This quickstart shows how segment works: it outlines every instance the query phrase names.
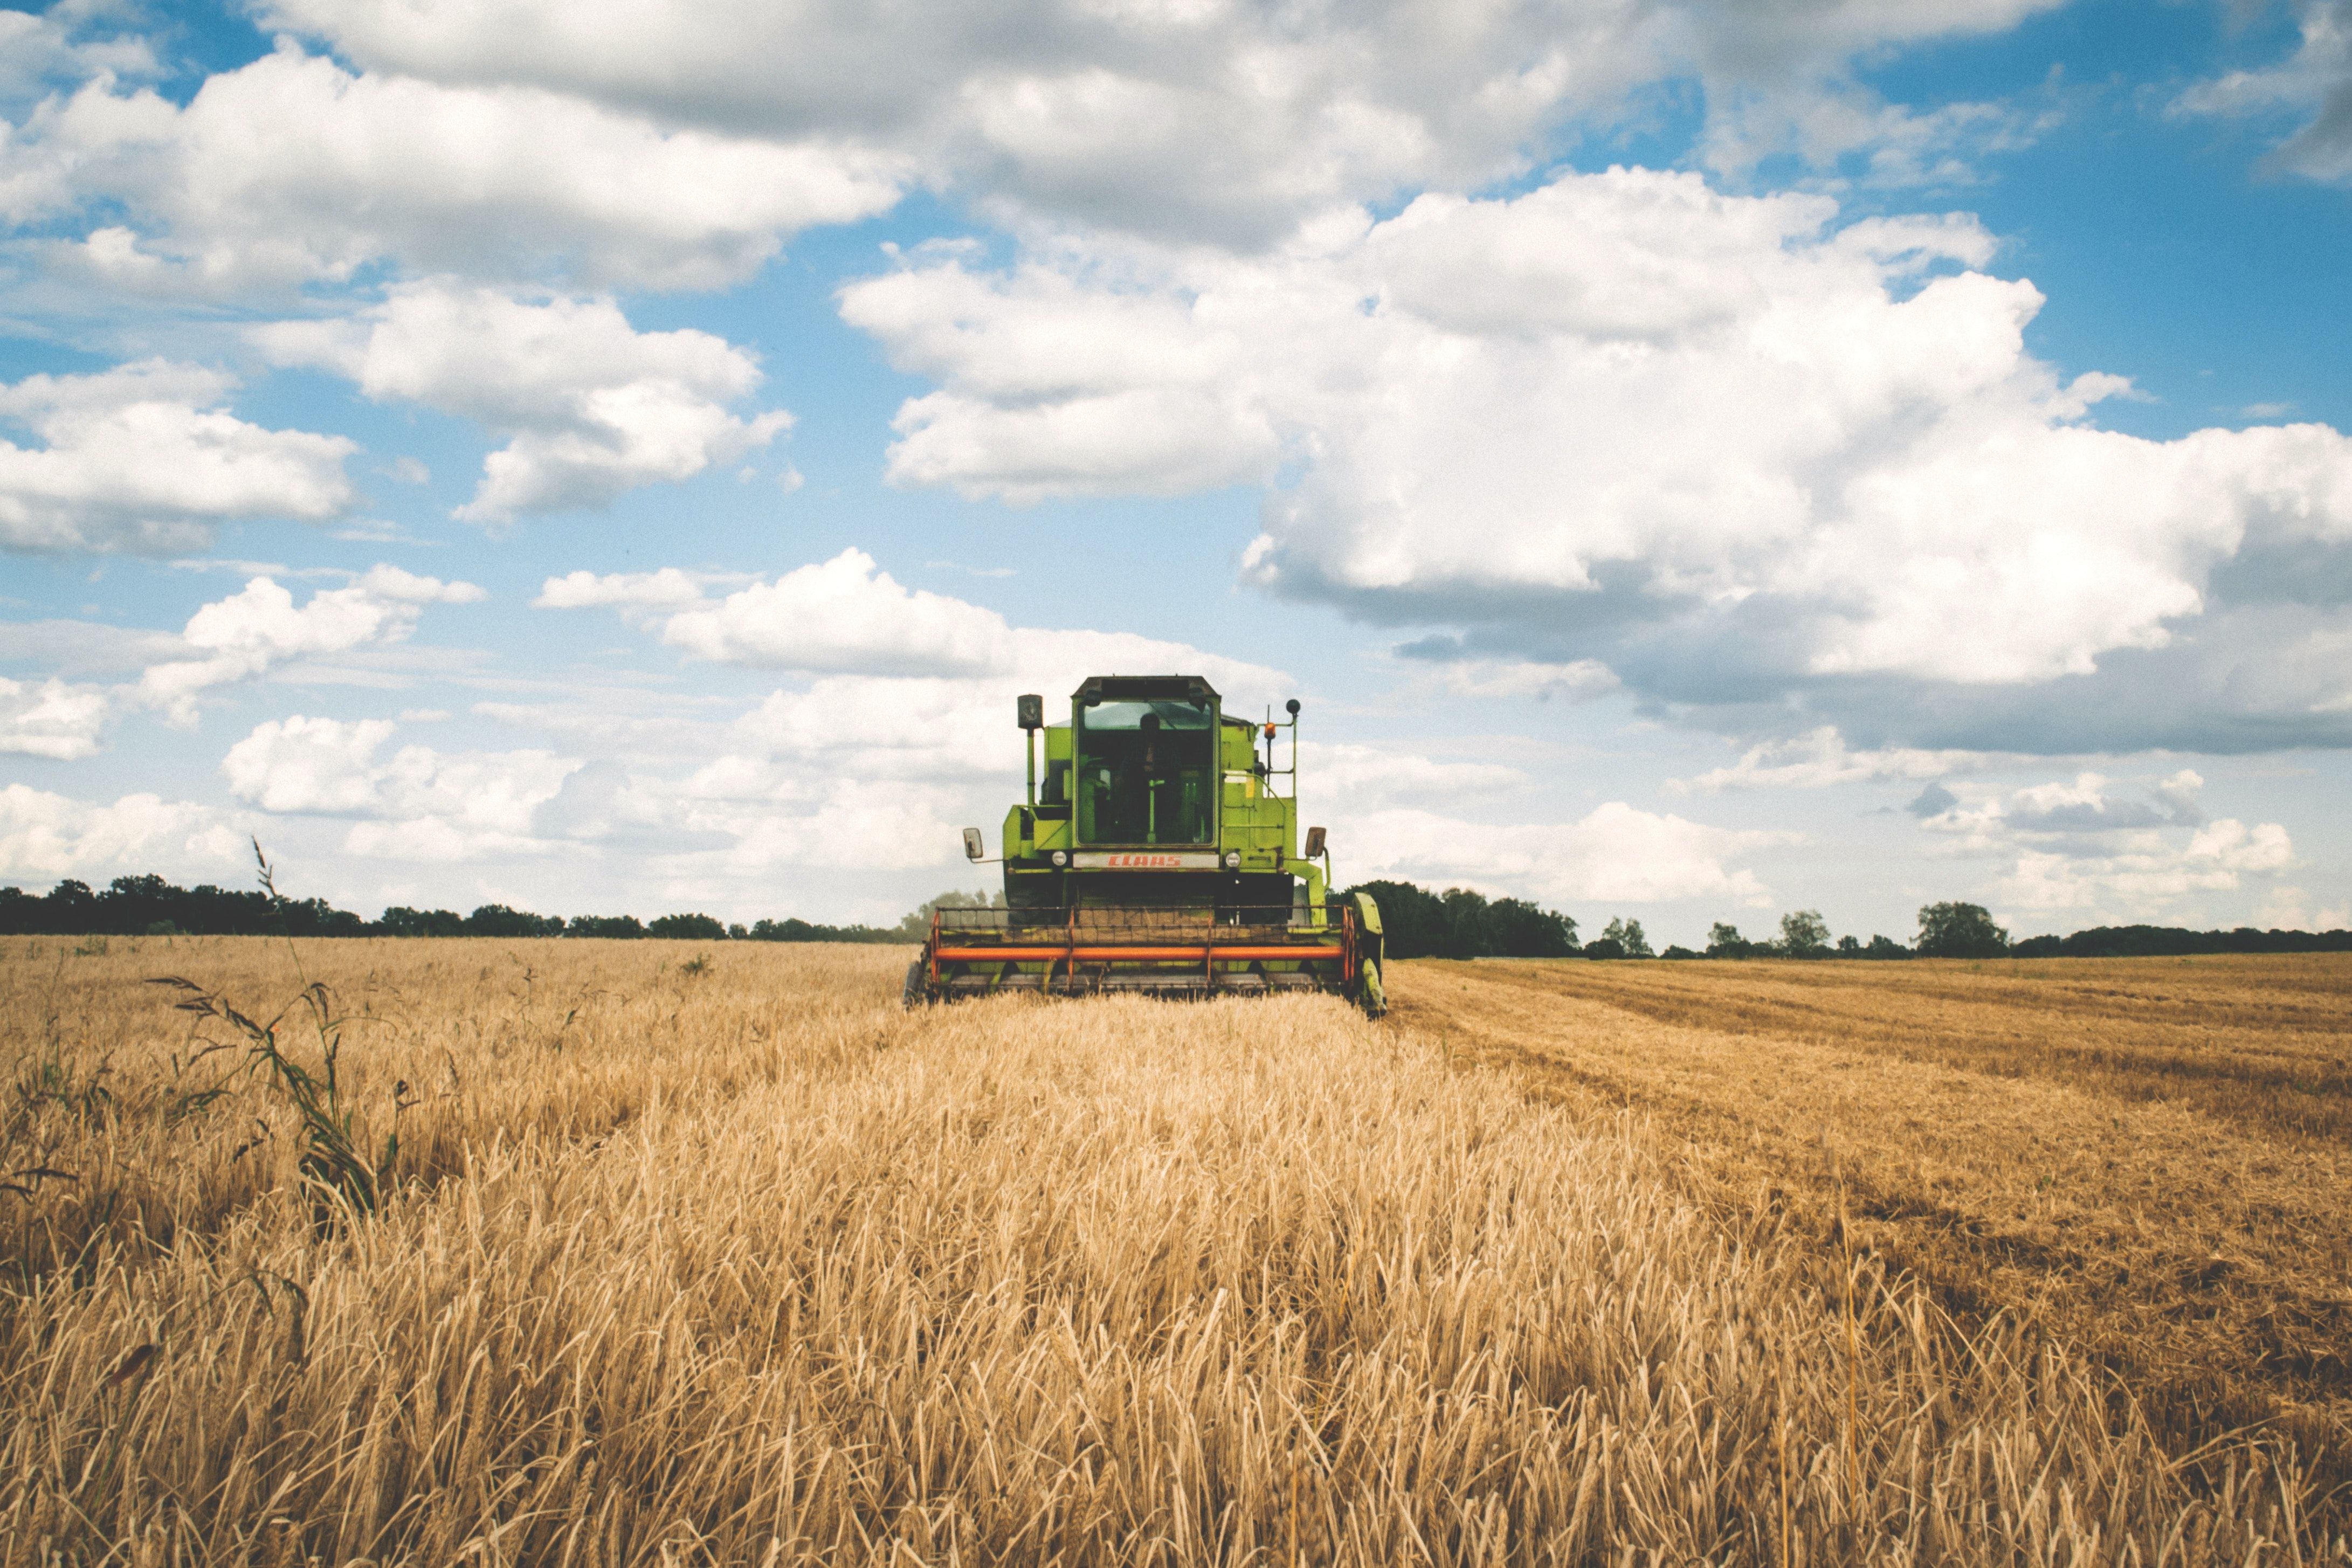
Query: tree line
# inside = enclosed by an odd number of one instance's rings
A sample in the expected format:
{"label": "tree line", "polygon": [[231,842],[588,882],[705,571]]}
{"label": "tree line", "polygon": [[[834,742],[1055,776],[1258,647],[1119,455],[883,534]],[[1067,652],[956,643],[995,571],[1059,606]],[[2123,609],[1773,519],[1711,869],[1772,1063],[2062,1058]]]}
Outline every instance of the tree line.
{"label": "tree line", "polygon": [[1614,917],[1591,940],[1580,944],[1574,917],[1515,898],[1488,899],[1475,891],[1454,888],[1438,894],[1411,883],[1381,880],[1360,883],[1348,891],[1371,894],[1381,913],[1387,954],[1394,957],[1579,957],[1604,959],[1795,956],[1910,957],[1914,950],[1878,936],[1865,945],[1850,936],[1833,944],[1818,912],[1799,911],[1782,919],[1780,938],[1749,942],[1729,924],[1715,924],[1704,954],[1677,945],[1657,953],[1638,918]]}
{"label": "tree line", "polygon": [[1596,938],[1579,944],[1576,919],[1517,899],[1488,899],[1463,888],[1436,893],[1410,883],[1373,880],[1348,891],[1370,893],[1378,901],[1390,956],[1474,958],[1483,956],[1692,959],[1759,958],[1902,960],[1916,957],[2164,956],[2218,954],[2352,951],[2352,930],[2315,933],[2251,928],[2203,931],[2138,925],[2012,940],[1984,906],[1955,900],[1929,904],[1917,911],[1917,934],[1908,945],[1882,935],[1832,936],[1819,911],[1799,910],[1781,916],[1777,936],[1750,940],[1730,923],[1714,923],[1703,951],[1675,945],[1655,952],[1638,919],[1612,917]]}
{"label": "tree line", "polygon": [[209,884],[185,889],[152,874],[121,877],[99,891],[78,880],[63,880],[45,896],[0,886],[0,935],[288,935],[295,936],[438,936],[654,938],[808,942],[898,943],[919,940],[928,929],[929,905],[893,926],[829,925],[793,918],[730,924],[705,914],[671,914],[646,922],[633,915],[546,916],[499,904],[483,904],[466,915],[450,910],[391,906],[373,922],[320,899],[275,898],[259,890],[228,890]]}
{"label": "tree line", "polygon": [[[2046,957],[2149,956],[2352,950],[2352,931],[2195,930],[2136,925],[2012,940],[1982,905],[1960,902],[1932,903],[1918,911],[1918,933],[1908,945],[1882,936],[1832,937],[1819,911],[1798,910],[1780,917],[1778,935],[1751,941],[1727,922],[1713,924],[1704,951],[1675,946],[1654,951],[1639,919],[1614,917],[1590,941],[1580,942],[1576,918],[1527,901],[1456,888],[1435,892],[1404,881],[1375,880],[1347,890],[1372,894],[1381,913],[1387,953],[1393,957],[1776,958]],[[633,915],[551,916],[488,903],[467,914],[393,905],[373,922],[315,898],[298,900],[204,884],[189,890],[152,874],[119,877],[102,890],[68,878],[44,895],[0,885],[0,935],[240,935],[644,938],[904,944],[925,939],[934,908],[1001,904],[984,895],[950,892],[929,900],[891,926],[825,925],[793,917],[730,924],[701,913],[671,914],[645,922]]]}

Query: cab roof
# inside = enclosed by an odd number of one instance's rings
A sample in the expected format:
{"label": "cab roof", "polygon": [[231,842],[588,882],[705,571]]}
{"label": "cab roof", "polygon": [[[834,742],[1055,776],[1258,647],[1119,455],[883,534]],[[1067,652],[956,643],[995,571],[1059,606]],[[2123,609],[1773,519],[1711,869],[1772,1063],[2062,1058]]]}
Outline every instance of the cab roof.
{"label": "cab roof", "polygon": [[1073,701],[1089,704],[1109,701],[1139,701],[1176,700],[1221,704],[1222,699],[1205,679],[1196,676],[1089,676],[1073,695]]}

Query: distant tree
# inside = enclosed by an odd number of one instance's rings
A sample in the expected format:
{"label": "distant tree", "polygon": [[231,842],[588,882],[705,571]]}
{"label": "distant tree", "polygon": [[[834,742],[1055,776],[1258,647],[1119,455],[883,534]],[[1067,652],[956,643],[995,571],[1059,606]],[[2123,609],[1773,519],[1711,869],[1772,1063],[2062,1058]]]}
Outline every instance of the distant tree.
{"label": "distant tree", "polygon": [[[780,922],[764,918],[753,924],[744,935],[752,941],[896,944],[921,938],[908,936],[901,927],[880,928],[863,925],[836,926],[817,925],[793,916]],[[921,935],[928,936],[928,925]]]}
{"label": "distant tree", "polygon": [[1472,890],[1453,887],[1440,895],[1445,923],[1447,956],[1465,959],[1499,955],[1487,917],[1489,905],[1483,895]]}
{"label": "distant tree", "polygon": [[1622,959],[1628,956],[1621,940],[1605,936],[1587,944],[1581,949],[1582,956],[1589,959],[1608,960]]}
{"label": "distant tree", "polygon": [[923,941],[929,938],[933,911],[946,909],[985,909],[1003,907],[1003,894],[950,890],[922,904],[900,920],[895,929],[898,935],[909,941]]}
{"label": "distant tree", "polygon": [[176,934],[223,935],[359,936],[370,929],[361,917],[318,898],[292,899],[252,890],[227,892],[209,884],[184,890],[156,874],[118,876],[105,890],[93,894],[87,884],[72,880],[62,882],[44,899],[14,901],[6,913],[10,929],[134,936],[168,924]]}
{"label": "distant tree", "polygon": [[565,929],[566,936],[615,939],[642,939],[648,934],[646,928],[633,915],[604,916],[579,915],[569,920]]}
{"label": "distant tree", "polygon": [[2095,927],[2060,938],[2036,937],[2017,945],[2014,953],[2075,957],[2118,956],[2171,956],[2199,954],[2352,951],[2352,933],[2341,929],[2322,933],[2242,928],[2200,932],[2179,928],[2132,925],[2118,927]]}
{"label": "distant tree", "polygon": [[1487,905],[1485,919],[1489,947],[1498,955],[1516,957],[1556,957],[1571,956],[1577,952],[1576,923],[1572,918],[1516,898],[1501,898]]}
{"label": "distant tree", "polygon": [[1859,939],[1852,935],[1847,935],[1838,938],[1834,947],[1840,958],[1855,958],[1863,956],[1864,948]]}
{"label": "distant tree", "polygon": [[1436,894],[1413,883],[1382,880],[1350,886],[1344,897],[1361,893],[1372,896],[1381,914],[1386,952],[1390,957],[1566,956],[1577,953],[1575,920],[1518,898],[1488,899],[1473,890],[1455,888]]}
{"label": "distant tree", "polygon": [[190,891],[173,890],[169,911],[163,917],[171,919],[182,931],[193,934],[257,934],[278,930],[280,925],[267,897],[257,891],[228,891],[211,884],[202,884]]}
{"label": "distant tree", "polygon": [[1915,947],[1920,956],[1937,957],[1985,957],[2008,956],[2008,932],[1995,924],[1989,911],[1979,904],[1945,901],[1922,907],[1918,913],[1919,935]]}
{"label": "distant tree", "polygon": [[696,940],[724,940],[727,936],[726,927],[722,922],[704,913],[669,915],[656,918],[646,930],[646,935],[657,938]]}
{"label": "distant tree", "polygon": [[454,911],[445,910],[422,911],[404,906],[386,907],[374,927],[384,935],[405,937],[457,936],[465,934],[465,920]]}
{"label": "distant tree", "polygon": [[[0,935],[222,935],[362,936],[564,935],[635,937],[647,930],[633,916],[580,916],[569,921],[488,904],[465,917],[446,909],[387,908],[374,923],[316,899],[297,900],[205,883],[185,890],[152,873],[117,877],[102,893],[76,879],[62,880],[46,896],[0,883]],[[2212,930],[2134,925],[2034,936],[2011,945],[1981,905],[1946,903],[1921,910],[1921,952],[1935,955],[2096,957],[2352,951],[2352,931]],[[1529,903],[1456,889],[1442,895],[1408,883],[1377,882],[1360,885],[1379,901],[1391,956],[1559,956],[1577,952],[1575,920]],[[805,942],[901,943],[928,933],[929,905],[894,927],[819,925],[796,918],[724,927],[730,938]],[[1710,926],[1707,957],[1747,956],[1785,950],[1782,942],[1750,944],[1728,923]],[[1859,956],[1878,960],[1910,959],[1913,948],[1874,934]],[[1586,951],[1614,957],[1631,952],[1623,937],[1639,923],[1620,921],[1616,938],[1605,936]],[[947,906],[996,904],[990,895],[960,892],[932,902]],[[1685,948],[1668,947],[1664,957],[1696,956]],[[1853,954],[1853,938],[1843,938],[1834,951]],[[697,925],[694,934],[716,937],[709,927]]]}
{"label": "distant tree", "polygon": [[1623,956],[1633,958],[1654,956],[1640,922],[1619,917],[1612,919],[1604,928],[1601,940],[1617,943]]}
{"label": "distant tree", "polygon": [[1785,915],[1780,921],[1781,936],[1776,946],[1780,953],[1790,957],[1811,959],[1827,956],[1830,949],[1829,931],[1819,911],[1801,910]]}
{"label": "distant tree", "polygon": [[1673,960],[1694,959],[1701,957],[1701,954],[1680,945],[1671,945],[1658,956],[1663,960]]}
{"label": "distant tree", "polygon": [[131,932],[143,930],[160,921],[173,921],[176,904],[186,898],[185,894],[159,875],[120,876],[95,897],[93,913],[99,928],[110,932]]}
{"label": "distant tree", "polygon": [[730,940],[744,940],[749,938],[750,934],[748,929],[742,923],[730,923],[727,928]]}
{"label": "distant tree", "polygon": [[[60,881],[45,900],[54,915],[68,919],[79,916],[86,922],[94,918],[97,905],[95,897],[88,884],[77,879],[66,879]],[[86,925],[63,928],[86,931],[95,929],[94,925]]]}
{"label": "distant tree", "polygon": [[284,904],[282,910],[291,933],[298,936],[362,936],[367,934],[367,922],[355,913],[336,909],[323,899],[315,898]]}
{"label": "distant tree", "polygon": [[464,935],[501,937],[526,937],[562,935],[566,925],[561,917],[544,917],[501,904],[491,904],[478,907],[463,923]]}
{"label": "distant tree", "polygon": [[43,922],[45,900],[26,893],[20,888],[12,885],[0,888],[0,935],[29,934],[43,929]]}
{"label": "distant tree", "polygon": [[1442,899],[1414,883],[1378,879],[1351,887],[1348,894],[1363,893],[1372,896],[1381,914],[1386,955],[1393,959],[1452,956],[1446,914]]}

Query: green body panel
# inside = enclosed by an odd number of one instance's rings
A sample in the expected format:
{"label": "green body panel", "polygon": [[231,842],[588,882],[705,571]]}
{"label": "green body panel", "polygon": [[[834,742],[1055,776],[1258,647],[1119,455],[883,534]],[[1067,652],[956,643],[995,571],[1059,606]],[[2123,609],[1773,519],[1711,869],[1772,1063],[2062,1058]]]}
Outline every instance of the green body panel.
{"label": "green body panel", "polygon": [[[1219,695],[1200,677],[1091,677],[1072,696],[1069,720],[1028,731],[1030,798],[1007,810],[1001,835],[1005,908],[942,910],[906,986],[909,1003],[1022,989],[1054,993],[1141,990],[1167,994],[1339,992],[1377,1015],[1382,1008],[1379,913],[1361,894],[1344,906],[1329,904],[1326,865],[1298,855],[1300,827],[1296,799],[1296,722],[1260,724],[1224,716]],[[1290,729],[1289,765],[1277,760],[1275,743]],[[1022,699],[1024,726],[1043,716],[1034,699]]]}
{"label": "green body panel", "polygon": [[[1255,724],[1218,712],[1213,827],[1209,839],[1180,845],[1082,840],[1071,779],[1076,765],[1075,695],[1073,719],[1043,728],[1036,806],[1015,805],[1006,811],[1000,836],[1008,902],[1019,906],[1076,904],[1087,907],[1210,904],[1229,894],[1236,872],[1260,890],[1244,900],[1258,906],[1297,903],[1302,886],[1311,924],[1320,925],[1327,892],[1325,867],[1297,855],[1299,828],[1295,800],[1273,792],[1273,785],[1286,770],[1265,771],[1259,747],[1265,731]],[[1053,867],[1052,854],[1106,849],[1169,850],[1215,853],[1219,868],[1139,876],[1129,871]],[[1239,866],[1228,871],[1223,863],[1229,854],[1239,854]]]}

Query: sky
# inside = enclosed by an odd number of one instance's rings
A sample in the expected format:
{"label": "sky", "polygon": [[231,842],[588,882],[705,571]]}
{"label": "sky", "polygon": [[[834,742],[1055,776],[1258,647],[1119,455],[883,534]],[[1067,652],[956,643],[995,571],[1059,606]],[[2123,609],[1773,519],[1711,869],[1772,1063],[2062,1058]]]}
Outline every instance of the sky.
{"label": "sky", "polygon": [[1718,920],[1759,936],[1801,908],[1843,934],[1912,936],[1924,903],[1981,902],[2019,936],[2125,922],[2333,928],[2352,915],[2352,0],[1448,0],[1249,5],[1215,0],[800,1],[289,0],[175,6],[79,0],[0,15],[0,883],[148,873],[243,886],[257,838],[288,891],[372,915],[388,905],[881,921],[993,873],[964,862],[960,829],[996,830],[1024,776],[1013,697],[1111,673],[1202,674],[1244,714],[1301,701],[1303,817],[1328,827],[1339,877],[1478,888],[1697,946]]}

